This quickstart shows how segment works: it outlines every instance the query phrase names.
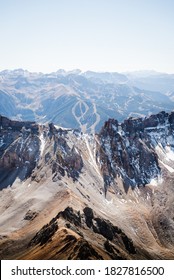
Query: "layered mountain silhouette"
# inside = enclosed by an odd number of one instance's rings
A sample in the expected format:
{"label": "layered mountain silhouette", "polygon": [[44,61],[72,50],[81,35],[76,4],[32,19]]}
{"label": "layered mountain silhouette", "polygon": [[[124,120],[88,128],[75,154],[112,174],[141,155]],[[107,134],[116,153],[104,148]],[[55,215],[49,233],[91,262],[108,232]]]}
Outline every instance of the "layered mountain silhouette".
{"label": "layered mountain silhouette", "polygon": [[121,74],[117,73],[99,73],[90,71],[84,72],[77,70],[70,71],[60,70],[56,72],[47,74],[39,73],[31,73],[25,70],[18,69],[11,71],[7,70],[0,72],[0,113],[5,116],[14,119],[24,121],[35,121],[41,123],[53,123],[60,126],[68,128],[79,129],[83,132],[93,133],[99,131],[105,122],[110,118],[116,119],[120,122],[129,117],[141,117],[157,113],[163,111],[170,112],[174,106],[174,75],[165,74],[154,72],[137,72]]}

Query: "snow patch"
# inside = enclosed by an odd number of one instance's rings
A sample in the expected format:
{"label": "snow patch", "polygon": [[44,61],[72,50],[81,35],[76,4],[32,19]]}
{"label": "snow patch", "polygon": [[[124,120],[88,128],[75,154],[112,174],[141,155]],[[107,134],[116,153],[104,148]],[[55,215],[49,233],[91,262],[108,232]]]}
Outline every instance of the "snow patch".
{"label": "snow patch", "polygon": [[90,158],[89,161],[94,168],[98,174],[99,175],[101,176],[100,172],[99,172],[95,157],[94,156],[92,153],[91,148],[90,148],[87,135],[83,135],[86,137],[84,137],[85,141],[89,154]]}
{"label": "snow patch", "polygon": [[174,153],[169,145],[164,148],[163,148],[161,144],[159,143],[155,148],[156,151],[159,157],[162,161],[165,160],[170,161],[174,161]]}
{"label": "snow patch", "polygon": [[125,133],[122,128],[120,124],[118,127],[118,133],[120,136],[124,136],[125,134]]}
{"label": "snow patch", "polygon": [[149,184],[153,186],[159,186],[157,185],[162,184],[163,180],[161,176],[159,176],[156,178],[151,179],[150,183]]}
{"label": "snow patch", "polygon": [[55,125],[53,126],[57,129],[61,129],[65,131],[68,130],[73,130],[70,128],[66,128],[61,126]]}
{"label": "snow patch", "polygon": [[41,143],[40,146],[40,155],[42,156],[45,146],[45,140],[43,134],[44,133],[42,133],[39,138]]}
{"label": "snow patch", "polygon": [[171,149],[170,146],[166,146],[165,151],[166,149],[166,155],[168,159],[174,161],[174,153]]}
{"label": "snow patch", "polygon": [[160,161],[163,166],[170,172],[173,173],[174,171],[174,169],[168,165],[163,163],[164,162]]}

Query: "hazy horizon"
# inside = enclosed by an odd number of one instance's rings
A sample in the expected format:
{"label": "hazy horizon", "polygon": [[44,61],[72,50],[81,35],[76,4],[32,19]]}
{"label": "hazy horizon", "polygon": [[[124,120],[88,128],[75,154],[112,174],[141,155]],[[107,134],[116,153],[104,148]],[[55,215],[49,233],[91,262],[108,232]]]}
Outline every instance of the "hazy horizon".
{"label": "hazy horizon", "polygon": [[136,74],[147,74],[151,75],[156,74],[161,74],[174,75],[174,71],[173,73],[164,72],[162,71],[158,71],[151,69],[143,69],[145,70],[140,69],[129,71],[110,71],[106,69],[105,71],[98,71],[89,69],[83,70],[78,68],[70,69],[58,68],[53,71],[43,71],[37,70],[39,71],[34,71],[24,68],[19,67],[19,68],[0,69],[0,72],[7,71],[16,71],[21,70],[26,71],[30,73],[36,73],[49,74],[58,72],[62,70],[63,71],[65,71],[65,73],[77,71],[82,74],[89,71],[89,72],[100,73],[116,73],[125,75],[133,73]]}

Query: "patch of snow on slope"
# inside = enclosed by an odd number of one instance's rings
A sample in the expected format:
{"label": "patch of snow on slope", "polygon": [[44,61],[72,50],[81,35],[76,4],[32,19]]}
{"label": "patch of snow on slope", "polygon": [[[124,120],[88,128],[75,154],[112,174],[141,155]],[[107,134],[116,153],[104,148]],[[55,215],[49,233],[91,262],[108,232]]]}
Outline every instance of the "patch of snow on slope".
{"label": "patch of snow on slope", "polygon": [[153,186],[157,186],[163,182],[163,180],[161,176],[159,176],[156,178],[151,179],[150,183],[149,184]]}
{"label": "patch of snow on slope", "polygon": [[161,160],[164,161],[162,160],[172,161],[170,160],[174,161],[174,153],[171,149],[170,146],[166,146],[164,149],[161,144],[158,144],[155,148],[156,152]]}
{"label": "patch of snow on slope", "polygon": [[163,166],[170,172],[173,173],[174,171],[174,169],[168,165],[163,163],[164,162],[160,161]]}
{"label": "patch of snow on slope", "polygon": [[90,158],[89,161],[99,175],[101,176],[100,172],[99,172],[98,168],[94,155],[93,155],[89,144],[87,135],[84,135],[85,142],[89,153]]}
{"label": "patch of snow on slope", "polygon": [[165,151],[166,149],[166,155],[168,159],[174,161],[174,153],[171,149],[170,146],[166,146]]}
{"label": "patch of snow on slope", "polygon": [[53,126],[57,129],[61,129],[66,131],[67,130],[73,130],[70,128],[66,128],[61,126],[55,125]]}
{"label": "patch of snow on slope", "polygon": [[43,134],[41,134],[39,138],[41,142],[40,147],[40,155],[42,156],[45,146],[45,140]]}

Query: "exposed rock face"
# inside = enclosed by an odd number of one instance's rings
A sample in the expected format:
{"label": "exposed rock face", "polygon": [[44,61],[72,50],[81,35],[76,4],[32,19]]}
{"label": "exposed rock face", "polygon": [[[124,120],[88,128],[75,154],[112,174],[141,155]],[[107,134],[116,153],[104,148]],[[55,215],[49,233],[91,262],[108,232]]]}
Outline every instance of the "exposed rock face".
{"label": "exposed rock face", "polygon": [[40,145],[38,135],[39,126],[33,122],[23,122],[11,121],[4,117],[0,117],[0,178],[0,189],[9,185],[12,185],[16,178],[18,177],[23,180],[31,175],[33,169],[35,168],[37,160],[39,159],[40,150]]}
{"label": "exposed rock face", "polygon": [[142,186],[149,183],[153,178],[157,178],[161,173],[161,169],[159,165],[159,157],[155,147],[160,146],[164,151],[169,147],[173,154],[174,146],[174,137],[173,133],[174,119],[174,113],[169,114],[164,112],[143,119],[129,119],[124,121],[124,123],[120,124],[115,120],[108,120],[98,136],[99,148],[98,147],[97,159],[100,163],[105,183],[105,188],[112,183],[117,176],[121,176],[123,178],[123,182],[126,192],[129,187]]}
{"label": "exposed rock face", "polygon": [[33,220],[37,217],[38,213],[34,211],[29,210],[26,214],[24,218],[24,220],[30,220],[28,221]]}
{"label": "exposed rock face", "polygon": [[39,244],[40,246],[46,243],[51,240],[51,238],[55,233],[58,229],[58,225],[57,222],[50,221],[50,223],[43,226],[43,228],[38,232],[37,233],[33,238],[29,244],[29,246],[31,246],[35,244],[35,245]]}
{"label": "exposed rock face", "polygon": [[[68,176],[73,178],[73,180],[76,180],[83,166],[83,162],[81,157],[79,153],[75,150],[74,145],[71,149],[68,145],[65,139],[64,138],[66,134],[67,133],[60,133],[62,134],[54,135],[54,152],[56,155],[55,159],[52,163],[52,172],[53,174],[58,172],[59,173],[63,176],[67,173]],[[55,175],[54,179],[56,177],[56,173]]]}
{"label": "exposed rock face", "polygon": [[[23,181],[30,176],[38,182],[40,180],[38,176],[38,165],[42,158],[43,152],[47,145],[47,152],[44,157],[44,163],[50,165],[52,170],[54,180],[56,181],[58,174],[65,176],[65,173],[74,180],[76,180],[83,166],[83,162],[81,157],[77,150],[74,147],[70,148],[65,139],[67,131],[57,129],[51,124],[48,126],[40,126],[33,122],[22,122],[12,121],[7,118],[0,116],[0,185],[0,189],[12,184],[18,178]],[[52,145],[49,151],[48,145]],[[35,171],[35,166],[37,170]]]}
{"label": "exposed rock face", "polygon": [[79,212],[75,214],[72,207],[67,207],[63,212],[62,210],[59,214],[58,212],[57,218],[63,217],[66,220],[73,223],[74,225],[79,226],[81,225],[81,216]]}
{"label": "exposed rock face", "polygon": [[[125,256],[117,249],[118,244],[122,250],[126,250],[130,254],[135,254],[136,250],[131,239],[128,238],[122,231],[122,230],[112,225],[112,223],[94,215],[92,209],[88,207],[83,208],[83,213],[75,211],[71,207],[67,207],[64,211],[59,212],[50,222],[42,227],[36,234],[29,243],[29,246],[35,246],[38,244],[41,246],[45,244],[50,241],[52,237],[56,238],[56,233],[58,229],[59,218],[71,223],[69,224],[65,223],[65,226],[67,226],[75,231],[81,239],[82,233],[87,226],[89,229],[89,219],[91,224],[91,230],[95,233],[100,234],[104,239],[104,246],[106,250],[113,259],[121,259]],[[91,259],[102,259],[102,258],[89,243],[82,238],[79,249],[79,244],[77,244],[74,251],[69,258],[73,259],[77,248],[78,253],[75,259],[82,259],[80,260]],[[74,241],[76,242],[79,239],[72,235],[68,235],[67,238],[68,243]],[[74,225],[75,227],[71,226],[69,225]],[[117,251],[117,254],[114,252]]]}
{"label": "exposed rock face", "polygon": [[[158,178],[161,174],[161,168],[159,164],[159,156],[157,148],[167,153],[169,149],[173,154],[174,144],[174,138],[173,134],[174,126],[174,113],[169,114],[164,112],[144,119],[129,119],[120,124],[115,120],[111,119],[107,121],[101,131],[96,137],[96,149],[94,158],[103,176],[106,191],[108,186],[117,178],[121,176],[126,192],[129,187],[143,186],[149,183],[153,179]],[[58,129],[51,124],[47,126],[40,126],[31,122],[23,122],[11,121],[1,116],[0,121],[1,132],[0,130],[0,156],[1,188],[11,185],[17,176],[22,180],[32,175],[33,180],[40,181],[41,177],[38,177],[38,170],[43,163],[51,168],[54,182],[59,180],[61,176],[67,175],[76,181],[83,167],[83,161],[78,146],[67,141],[68,137],[74,133],[74,137],[78,137],[73,131]],[[8,172],[8,180],[6,178]]]}

